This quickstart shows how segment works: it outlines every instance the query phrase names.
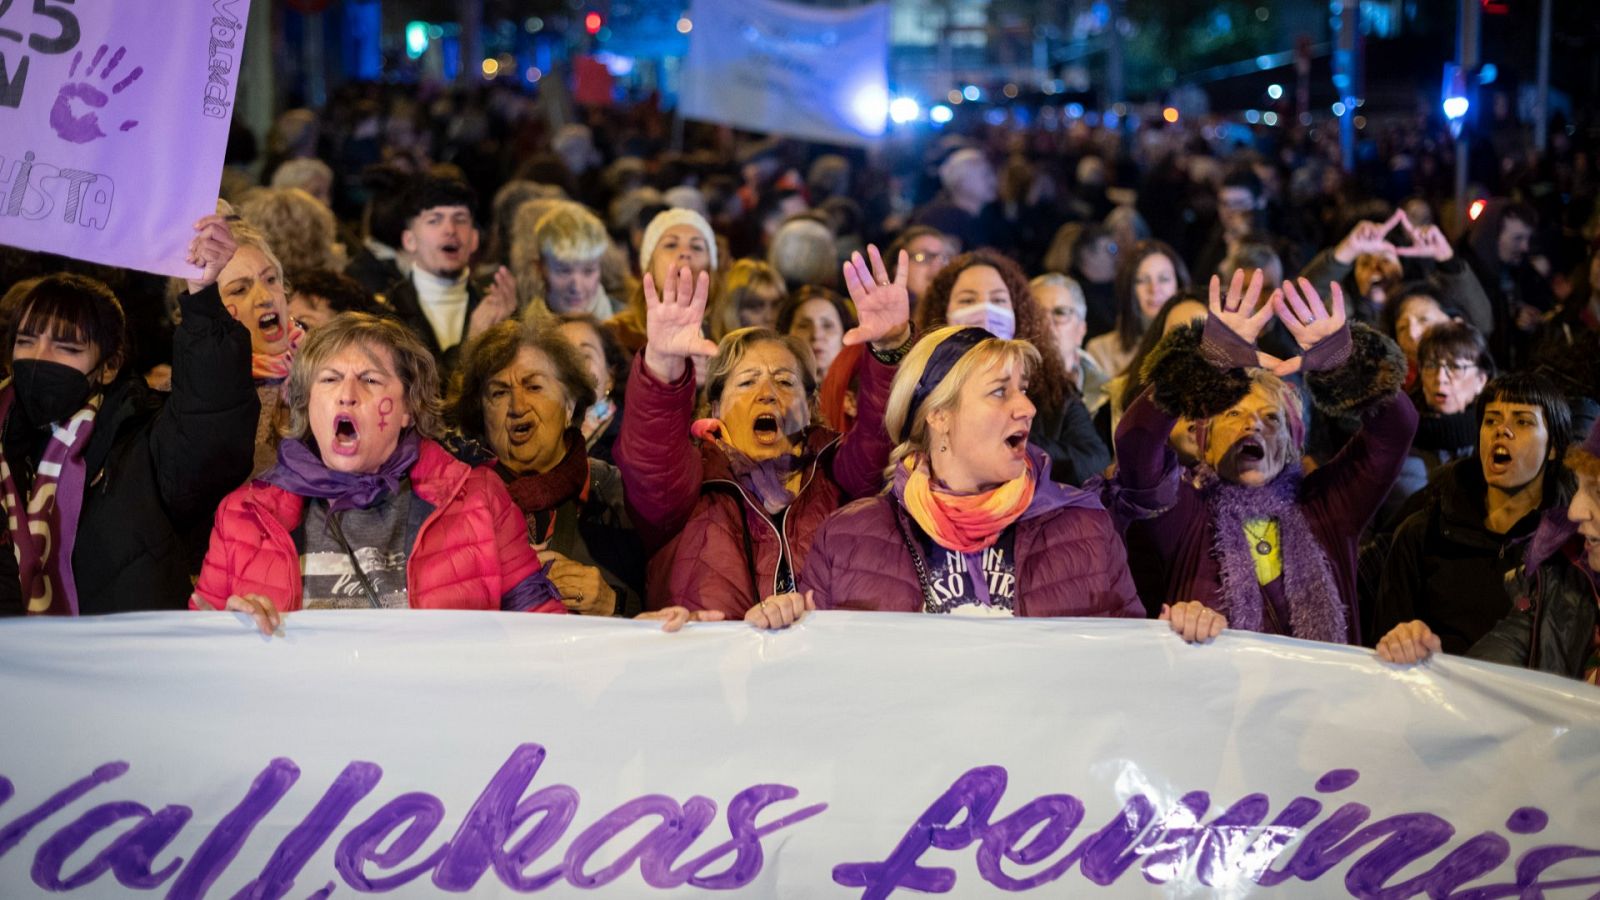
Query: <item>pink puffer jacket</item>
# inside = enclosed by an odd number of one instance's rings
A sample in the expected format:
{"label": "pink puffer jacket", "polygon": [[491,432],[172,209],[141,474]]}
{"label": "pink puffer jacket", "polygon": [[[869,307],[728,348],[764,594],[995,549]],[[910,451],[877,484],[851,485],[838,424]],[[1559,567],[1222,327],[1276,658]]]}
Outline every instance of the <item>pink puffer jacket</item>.
{"label": "pink puffer jacket", "polygon": [[[542,568],[528,538],[525,521],[493,470],[468,467],[431,440],[422,440],[417,461],[408,473],[415,498],[434,508],[419,528],[406,566],[409,596],[412,608],[500,610],[503,596]],[[229,595],[258,594],[270,599],[282,612],[302,609],[301,563],[290,533],[303,520],[304,498],[257,479],[226,496],[218,511],[196,593],[220,608]],[[566,612],[560,601],[546,601],[532,612]]]}

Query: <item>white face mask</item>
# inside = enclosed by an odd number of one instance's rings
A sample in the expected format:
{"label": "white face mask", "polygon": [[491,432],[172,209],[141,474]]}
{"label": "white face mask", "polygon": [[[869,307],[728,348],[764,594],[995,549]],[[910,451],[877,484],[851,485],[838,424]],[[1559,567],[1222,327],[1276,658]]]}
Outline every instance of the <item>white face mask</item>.
{"label": "white face mask", "polygon": [[1009,340],[1015,336],[1015,315],[1012,308],[991,302],[981,305],[972,305],[961,307],[947,317],[948,325],[973,326],[984,328],[1000,339]]}

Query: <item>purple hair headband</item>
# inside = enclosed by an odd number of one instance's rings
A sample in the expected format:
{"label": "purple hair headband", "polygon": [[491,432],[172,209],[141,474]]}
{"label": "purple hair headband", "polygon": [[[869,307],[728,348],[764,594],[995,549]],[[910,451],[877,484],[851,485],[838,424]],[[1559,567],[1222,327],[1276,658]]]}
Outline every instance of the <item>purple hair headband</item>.
{"label": "purple hair headband", "polygon": [[[914,390],[902,432],[909,430],[926,398],[944,379],[955,365],[974,347],[986,340],[998,338],[984,328],[968,327],[956,331],[940,343],[933,351]],[[903,442],[904,433],[895,439]]]}

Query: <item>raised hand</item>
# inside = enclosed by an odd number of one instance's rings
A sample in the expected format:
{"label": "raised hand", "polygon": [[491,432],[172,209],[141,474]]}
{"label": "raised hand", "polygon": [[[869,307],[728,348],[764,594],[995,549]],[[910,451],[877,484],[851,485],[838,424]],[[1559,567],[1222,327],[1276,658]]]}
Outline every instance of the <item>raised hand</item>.
{"label": "raised hand", "polygon": [[1345,265],[1351,265],[1358,256],[1366,254],[1383,254],[1394,249],[1387,239],[1387,235],[1398,225],[1404,223],[1409,229],[1409,222],[1405,217],[1403,209],[1397,209],[1388,219],[1381,223],[1364,220],[1358,223],[1334,248],[1334,259]]}
{"label": "raised hand", "polygon": [[514,276],[504,265],[496,271],[493,282],[483,298],[473,310],[468,327],[468,340],[474,338],[515,314],[517,303],[517,284]]}
{"label": "raised hand", "polygon": [[1330,283],[1329,287],[1333,308],[1330,312],[1308,279],[1300,278],[1297,283],[1285,281],[1282,287],[1272,295],[1271,304],[1302,350],[1308,351],[1324,340],[1346,329],[1346,311],[1342,290],[1337,282]]}
{"label": "raised hand", "polygon": [[702,327],[709,288],[709,275],[703,271],[696,278],[688,267],[682,267],[674,277],[670,275],[659,294],[650,273],[646,273],[642,282],[646,306],[646,330],[645,365],[655,377],[671,383],[681,377],[689,357],[711,357],[717,353],[717,345],[704,337]]}
{"label": "raised hand", "polygon": [[1258,304],[1264,283],[1264,273],[1261,269],[1254,270],[1246,287],[1244,269],[1236,269],[1225,297],[1222,292],[1220,277],[1213,275],[1209,288],[1209,313],[1245,342],[1253,345],[1272,319],[1274,312],[1271,304]]}
{"label": "raised hand", "polygon": [[200,218],[193,227],[196,233],[190,242],[187,254],[187,262],[203,270],[198,277],[187,281],[189,293],[196,294],[215,282],[236,251],[237,246],[226,217],[217,213]]}
{"label": "raised hand", "polygon": [[1395,248],[1398,257],[1431,259],[1441,263],[1450,260],[1454,255],[1453,247],[1440,229],[1433,224],[1420,227],[1413,226],[1409,219],[1402,215],[1399,220],[1412,240],[1411,246]]}
{"label": "raised hand", "polygon": [[910,335],[910,305],[907,284],[909,261],[907,252],[902,250],[897,261],[897,273],[893,281],[888,278],[884,262],[876,246],[869,244],[870,267],[858,251],[842,264],[846,287],[856,308],[860,324],[846,333],[842,339],[845,345],[871,342],[881,350],[893,350],[903,345]]}

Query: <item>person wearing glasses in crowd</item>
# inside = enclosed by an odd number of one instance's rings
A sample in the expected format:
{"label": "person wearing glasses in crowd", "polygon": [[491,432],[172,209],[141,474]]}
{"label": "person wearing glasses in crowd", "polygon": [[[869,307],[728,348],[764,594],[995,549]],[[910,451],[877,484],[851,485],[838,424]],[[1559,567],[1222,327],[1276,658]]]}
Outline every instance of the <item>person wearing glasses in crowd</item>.
{"label": "person wearing glasses in crowd", "polygon": [[1057,347],[1068,376],[1078,389],[1083,403],[1092,418],[1108,400],[1107,386],[1110,377],[1091,356],[1082,351],[1087,329],[1087,302],[1081,286],[1076,280],[1058,273],[1047,273],[1036,277],[1029,284],[1033,300],[1045,314],[1056,339]]}
{"label": "person wearing glasses in crowd", "polygon": [[900,232],[890,245],[885,260],[892,263],[900,259],[901,250],[907,254],[908,266],[907,288],[913,312],[936,274],[959,253],[960,249],[955,239],[935,228],[920,225],[909,227]]}
{"label": "person wearing glasses in crowd", "polygon": [[1484,335],[1467,323],[1450,321],[1429,329],[1418,347],[1420,383],[1411,395],[1420,415],[1418,431],[1402,473],[1379,521],[1387,521],[1403,503],[1423,488],[1444,464],[1472,455],[1477,446],[1479,427],[1475,406],[1480,393],[1497,372]]}

